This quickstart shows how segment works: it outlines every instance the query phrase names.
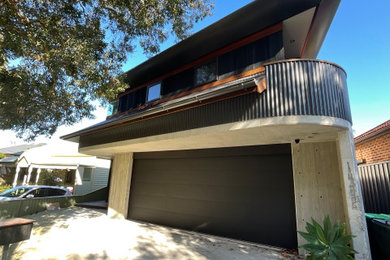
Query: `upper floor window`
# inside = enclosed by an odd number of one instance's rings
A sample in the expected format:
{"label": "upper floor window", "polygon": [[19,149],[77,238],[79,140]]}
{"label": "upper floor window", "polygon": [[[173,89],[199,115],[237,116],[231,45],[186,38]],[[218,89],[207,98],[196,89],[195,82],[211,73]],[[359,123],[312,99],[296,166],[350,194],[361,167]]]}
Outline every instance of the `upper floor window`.
{"label": "upper floor window", "polygon": [[91,181],[92,169],[93,168],[84,168],[84,170],[82,180],[85,181]]}
{"label": "upper floor window", "polygon": [[160,98],[161,84],[162,83],[156,83],[158,84],[152,85],[147,87],[147,102]]}
{"label": "upper floor window", "polygon": [[196,68],[195,73],[195,85],[202,85],[210,82],[216,80],[217,76],[217,64],[216,60],[214,60],[210,62],[202,65]]}

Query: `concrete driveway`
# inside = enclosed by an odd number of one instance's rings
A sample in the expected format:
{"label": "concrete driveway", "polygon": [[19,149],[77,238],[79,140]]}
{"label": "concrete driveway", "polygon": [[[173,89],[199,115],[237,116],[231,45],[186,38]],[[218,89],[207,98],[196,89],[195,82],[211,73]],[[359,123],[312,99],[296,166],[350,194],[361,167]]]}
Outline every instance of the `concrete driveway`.
{"label": "concrete driveway", "polygon": [[125,220],[110,219],[106,216],[104,211],[98,210],[73,207],[69,208],[43,212],[25,217],[36,220],[31,239],[11,246],[9,252],[9,259],[225,259],[240,259],[247,260],[262,259],[266,260],[277,259],[295,259],[297,258],[280,250],[222,238],[148,224]]}

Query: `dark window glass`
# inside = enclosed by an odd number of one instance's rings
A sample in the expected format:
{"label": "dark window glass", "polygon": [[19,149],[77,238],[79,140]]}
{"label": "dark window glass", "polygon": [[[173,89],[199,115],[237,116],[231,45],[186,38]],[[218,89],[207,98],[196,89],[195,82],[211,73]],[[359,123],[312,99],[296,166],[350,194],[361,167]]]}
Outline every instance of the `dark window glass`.
{"label": "dark window glass", "polygon": [[119,99],[119,103],[118,108],[119,112],[124,112],[130,109],[132,109],[144,104],[145,104],[146,92],[146,88],[142,88],[138,90],[130,93],[124,96],[123,96]]}
{"label": "dark window glass", "polygon": [[181,91],[189,90],[189,89],[193,88],[194,84],[194,69],[192,68],[187,70],[186,70],[170,77],[169,77],[163,81],[161,94],[164,96],[171,95],[175,94]]}
{"label": "dark window glass", "polygon": [[48,193],[48,189],[46,188],[39,188],[41,189],[37,189],[31,192],[33,193],[30,194],[33,194],[35,198],[36,197],[46,197]]}
{"label": "dark window glass", "polygon": [[219,79],[222,79],[245,72],[251,70],[260,66],[266,62],[282,59],[284,58],[283,43],[282,36],[282,32],[278,32],[265,38],[260,39],[254,42],[227,53],[220,56],[218,62],[218,71]]}
{"label": "dark window glass", "polygon": [[217,74],[217,64],[216,60],[214,60],[206,64],[200,66],[196,68],[195,73],[195,85],[201,85],[205,84],[214,80],[216,80]]}
{"label": "dark window glass", "polygon": [[17,187],[9,190],[5,191],[2,193],[0,193],[0,196],[5,197],[17,197],[21,196],[31,190],[31,188],[29,187]]}
{"label": "dark window glass", "polygon": [[59,189],[48,189],[48,195],[46,196],[61,196],[65,194],[66,192],[66,191]]}

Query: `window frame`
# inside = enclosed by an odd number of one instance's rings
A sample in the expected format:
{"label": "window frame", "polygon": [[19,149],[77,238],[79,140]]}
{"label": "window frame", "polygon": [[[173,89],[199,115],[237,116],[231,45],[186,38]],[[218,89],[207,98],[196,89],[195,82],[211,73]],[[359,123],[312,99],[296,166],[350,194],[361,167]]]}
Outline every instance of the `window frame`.
{"label": "window frame", "polygon": [[[161,98],[162,82],[163,81],[158,81],[160,82],[157,82],[153,84],[147,86],[146,92],[145,103],[146,104],[159,99]],[[152,87],[156,87],[154,86],[159,86],[159,88],[158,97],[154,98],[149,100],[149,91]]]}
{"label": "window frame", "polygon": [[[84,167],[82,179],[82,181],[91,181],[92,179],[92,175],[93,167]],[[85,178],[85,174],[87,169],[90,170],[89,173],[89,178],[87,179]]]}

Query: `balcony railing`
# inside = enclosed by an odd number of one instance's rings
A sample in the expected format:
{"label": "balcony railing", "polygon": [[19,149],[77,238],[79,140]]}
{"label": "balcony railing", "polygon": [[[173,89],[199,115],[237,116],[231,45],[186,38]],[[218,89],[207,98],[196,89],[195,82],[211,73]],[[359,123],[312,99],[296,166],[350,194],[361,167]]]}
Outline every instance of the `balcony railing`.
{"label": "balcony railing", "polygon": [[339,66],[329,62],[316,60],[284,60],[265,65],[266,71],[267,89],[260,103],[267,105],[267,117],[295,115],[320,115],[341,118],[351,122],[351,116],[346,79],[346,72]]}

